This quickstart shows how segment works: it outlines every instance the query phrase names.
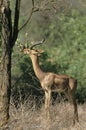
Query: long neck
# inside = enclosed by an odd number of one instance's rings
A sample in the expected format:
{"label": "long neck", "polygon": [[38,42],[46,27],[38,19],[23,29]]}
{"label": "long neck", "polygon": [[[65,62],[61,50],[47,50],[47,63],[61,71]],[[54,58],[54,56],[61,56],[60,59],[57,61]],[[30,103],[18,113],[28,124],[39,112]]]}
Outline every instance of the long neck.
{"label": "long neck", "polygon": [[33,55],[34,56],[30,57],[32,61],[33,67],[35,74],[39,80],[42,80],[44,78],[44,74],[45,74],[41,69],[39,65],[39,61],[37,56]]}

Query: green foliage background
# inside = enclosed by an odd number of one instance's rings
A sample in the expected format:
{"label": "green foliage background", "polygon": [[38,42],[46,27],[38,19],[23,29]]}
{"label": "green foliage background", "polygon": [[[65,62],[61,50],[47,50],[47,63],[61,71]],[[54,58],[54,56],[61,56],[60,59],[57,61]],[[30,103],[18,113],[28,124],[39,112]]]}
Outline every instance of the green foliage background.
{"label": "green foliage background", "polygon": [[[61,74],[65,74],[70,75],[76,78],[78,82],[77,92],[76,95],[78,102],[86,102],[86,51],[86,14],[80,10],[78,9],[73,8],[65,12],[60,12],[53,15],[48,12],[36,13],[32,18],[30,23],[23,30],[19,35],[20,43],[26,44],[27,42],[29,44],[33,39],[36,40],[42,39],[44,36],[46,40],[44,46],[38,47],[45,51],[43,55],[40,58],[40,64],[41,68],[45,71],[49,71]],[[20,50],[19,49],[17,45],[16,44],[13,51],[12,64],[12,95],[17,102],[20,94],[23,101],[29,96],[32,95],[31,99],[32,98],[36,97],[37,102],[40,96],[41,98],[44,94],[40,86],[40,84],[33,71],[32,64],[30,59],[28,56],[24,56]],[[20,19],[20,24],[21,24],[25,21],[26,17],[22,16],[22,13]],[[25,33],[28,33],[28,37],[25,36]]]}

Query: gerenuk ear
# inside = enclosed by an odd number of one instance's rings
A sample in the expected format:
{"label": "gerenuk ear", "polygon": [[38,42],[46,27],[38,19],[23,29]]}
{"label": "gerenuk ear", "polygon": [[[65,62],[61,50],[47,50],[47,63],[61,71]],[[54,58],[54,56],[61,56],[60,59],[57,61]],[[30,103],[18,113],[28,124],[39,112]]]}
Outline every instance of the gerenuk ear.
{"label": "gerenuk ear", "polygon": [[44,53],[44,50],[39,50],[40,55],[42,53]]}

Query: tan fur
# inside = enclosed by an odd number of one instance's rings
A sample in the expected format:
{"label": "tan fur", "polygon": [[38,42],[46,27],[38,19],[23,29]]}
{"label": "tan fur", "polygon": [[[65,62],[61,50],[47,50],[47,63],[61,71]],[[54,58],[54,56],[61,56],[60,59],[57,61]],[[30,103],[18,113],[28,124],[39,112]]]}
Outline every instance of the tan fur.
{"label": "tan fur", "polygon": [[48,116],[49,114],[49,108],[51,97],[51,93],[54,92],[64,92],[67,96],[68,97],[69,97],[73,104],[74,108],[74,117],[73,122],[74,124],[76,120],[78,123],[79,119],[78,121],[78,116],[77,105],[75,97],[75,93],[77,86],[77,81],[73,78],[67,75],[61,75],[49,72],[43,72],[40,67],[39,64],[38,57],[41,53],[40,51],[26,48],[23,50],[24,54],[29,54],[30,57],[32,61],[34,71],[37,77],[38,78],[41,85],[45,93],[45,108],[47,112],[48,110]]}

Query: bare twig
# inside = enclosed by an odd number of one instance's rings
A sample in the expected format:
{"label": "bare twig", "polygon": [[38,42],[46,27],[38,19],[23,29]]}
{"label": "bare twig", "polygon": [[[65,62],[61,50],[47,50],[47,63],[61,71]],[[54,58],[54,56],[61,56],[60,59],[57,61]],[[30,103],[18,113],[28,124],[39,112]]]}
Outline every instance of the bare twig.
{"label": "bare twig", "polygon": [[39,8],[35,8],[34,4],[34,0],[32,0],[32,8],[30,14],[28,18],[25,22],[20,28],[18,31],[19,32],[20,31],[27,25],[31,18],[34,12],[40,11],[39,10]]}

